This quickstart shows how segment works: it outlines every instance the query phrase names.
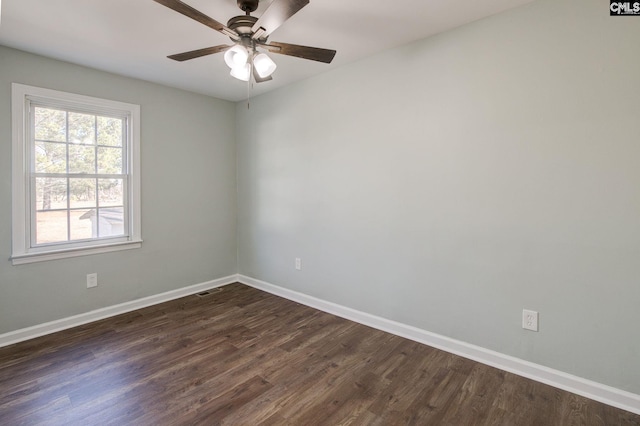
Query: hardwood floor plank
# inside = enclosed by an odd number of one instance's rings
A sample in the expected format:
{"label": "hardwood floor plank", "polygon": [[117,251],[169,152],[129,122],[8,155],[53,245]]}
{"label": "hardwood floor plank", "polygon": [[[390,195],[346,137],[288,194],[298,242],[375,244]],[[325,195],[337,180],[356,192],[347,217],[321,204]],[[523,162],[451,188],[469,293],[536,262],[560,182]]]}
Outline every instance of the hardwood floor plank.
{"label": "hardwood floor plank", "polygon": [[346,421],[339,423],[340,425],[363,426],[382,426],[386,424],[383,419],[379,416],[374,414],[367,410],[366,410],[359,415],[359,416],[352,420],[349,417]]}
{"label": "hardwood floor plank", "polygon": [[[213,423],[222,423],[226,417],[230,415],[241,406],[254,399],[272,387],[270,383],[258,376],[255,376],[222,394],[203,405],[203,409],[198,411],[195,416],[195,421],[190,424],[199,425],[210,425]],[[174,421],[183,421],[186,419],[178,418]]]}
{"label": "hardwood floor plank", "polygon": [[468,376],[459,393],[455,396],[452,404],[445,414],[441,423],[444,425],[463,425],[480,424],[488,418],[489,409],[493,403],[500,387],[504,381],[505,372],[482,364],[476,364]]}
{"label": "hardwood floor plank", "polygon": [[464,383],[466,377],[455,371],[444,368],[441,368],[433,379],[434,386],[427,387],[420,392],[413,400],[412,404],[408,407],[407,411],[403,416],[403,420],[409,424],[441,424],[444,416],[453,402],[456,395],[459,391]]}
{"label": "hardwood floor plank", "polygon": [[0,425],[196,425],[425,425],[640,425],[640,416],[605,405],[319,311],[236,283],[202,297],[189,296],[10,346],[0,349]]}
{"label": "hardwood floor plank", "polygon": [[311,409],[291,419],[297,424],[319,424],[323,422],[327,424],[349,424],[366,412],[372,398],[386,386],[387,382],[376,375],[372,373],[363,373],[349,378],[344,381],[320,401]]}
{"label": "hardwood floor plank", "polygon": [[390,422],[400,422],[414,400],[425,388],[429,388],[435,384],[435,377],[442,367],[441,363],[447,357],[443,352],[431,348],[427,351],[422,351],[422,345],[415,342],[406,341],[405,350],[401,352],[404,357],[402,364],[392,373],[390,385],[377,395],[371,404],[369,410]]}

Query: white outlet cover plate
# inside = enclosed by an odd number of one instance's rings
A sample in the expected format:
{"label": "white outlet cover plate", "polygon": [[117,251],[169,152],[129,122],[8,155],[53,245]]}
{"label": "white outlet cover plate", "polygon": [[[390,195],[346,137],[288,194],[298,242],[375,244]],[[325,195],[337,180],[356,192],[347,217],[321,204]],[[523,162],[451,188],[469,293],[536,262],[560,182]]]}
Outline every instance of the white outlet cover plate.
{"label": "white outlet cover plate", "polygon": [[97,273],[93,273],[91,274],[87,274],[87,288],[90,288],[97,287],[98,283],[97,282]]}
{"label": "white outlet cover plate", "polygon": [[538,312],[524,309],[522,315],[522,328],[533,331],[538,331]]}

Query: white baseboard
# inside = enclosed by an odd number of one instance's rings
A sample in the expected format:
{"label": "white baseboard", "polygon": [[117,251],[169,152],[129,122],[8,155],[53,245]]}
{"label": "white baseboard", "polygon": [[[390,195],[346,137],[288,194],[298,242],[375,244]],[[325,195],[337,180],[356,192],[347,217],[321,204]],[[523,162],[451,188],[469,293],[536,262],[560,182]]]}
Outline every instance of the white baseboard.
{"label": "white baseboard", "polygon": [[238,281],[242,283],[284,298],[396,335],[464,357],[490,366],[598,401],[640,415],[640,395],[635,394],[517,358],[420,329],[323,300],[246,276],[238,275]]}
{"label": "white baseboard", "polygon": [[6,346],[30,339],[70,328],[139,309],[193,294],[206,290],[230,284],[238,281],[238,274],[226,277],[201,283],[155,295],[99,309],[85,313],[61,319],[14,331],[0,335],[0,347]]}

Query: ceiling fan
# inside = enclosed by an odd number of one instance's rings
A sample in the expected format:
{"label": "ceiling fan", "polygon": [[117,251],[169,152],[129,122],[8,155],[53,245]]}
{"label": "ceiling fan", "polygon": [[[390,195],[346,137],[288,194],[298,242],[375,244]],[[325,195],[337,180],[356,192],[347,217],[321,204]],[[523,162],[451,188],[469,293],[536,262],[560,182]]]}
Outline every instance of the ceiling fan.
{"label": "ceiling fan", "polygon": [[231,76],[247,82],[252,76],[257,83],[272,80],[271,74],[275,71],[276,65],[271,58],[257,49],[263,49],[270,52],[326,63],[331,63],[337,51],[333,50],[276,42],[268,42],[269,35],[278,28],[288,19],[309,3],[309,0],[274,0],[259,18],[249,15],[257,9],[259,0],[237,0],[237,5],[246,15],[231,17],[226,26],[179,0],[154,0],[154,1],[205,25],[229,37],[235,43],[231,45],[219,45],[168,56],[168,58],[178,61],[184,61],[225,51],[224,60],[231,69]]}

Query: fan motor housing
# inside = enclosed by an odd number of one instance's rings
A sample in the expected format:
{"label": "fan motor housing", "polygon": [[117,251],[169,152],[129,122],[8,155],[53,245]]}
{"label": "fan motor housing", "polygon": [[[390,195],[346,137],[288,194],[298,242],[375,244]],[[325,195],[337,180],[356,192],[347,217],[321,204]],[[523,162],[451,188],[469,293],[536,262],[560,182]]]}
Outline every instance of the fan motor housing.
{"label": "fan motor housing", "polygon": [[244,35],[251,35],[252,31],[251,30],[258,18],[253,16],[245,15],[237,16],[232,18],[228,20],[227,26],[241,36]]}

